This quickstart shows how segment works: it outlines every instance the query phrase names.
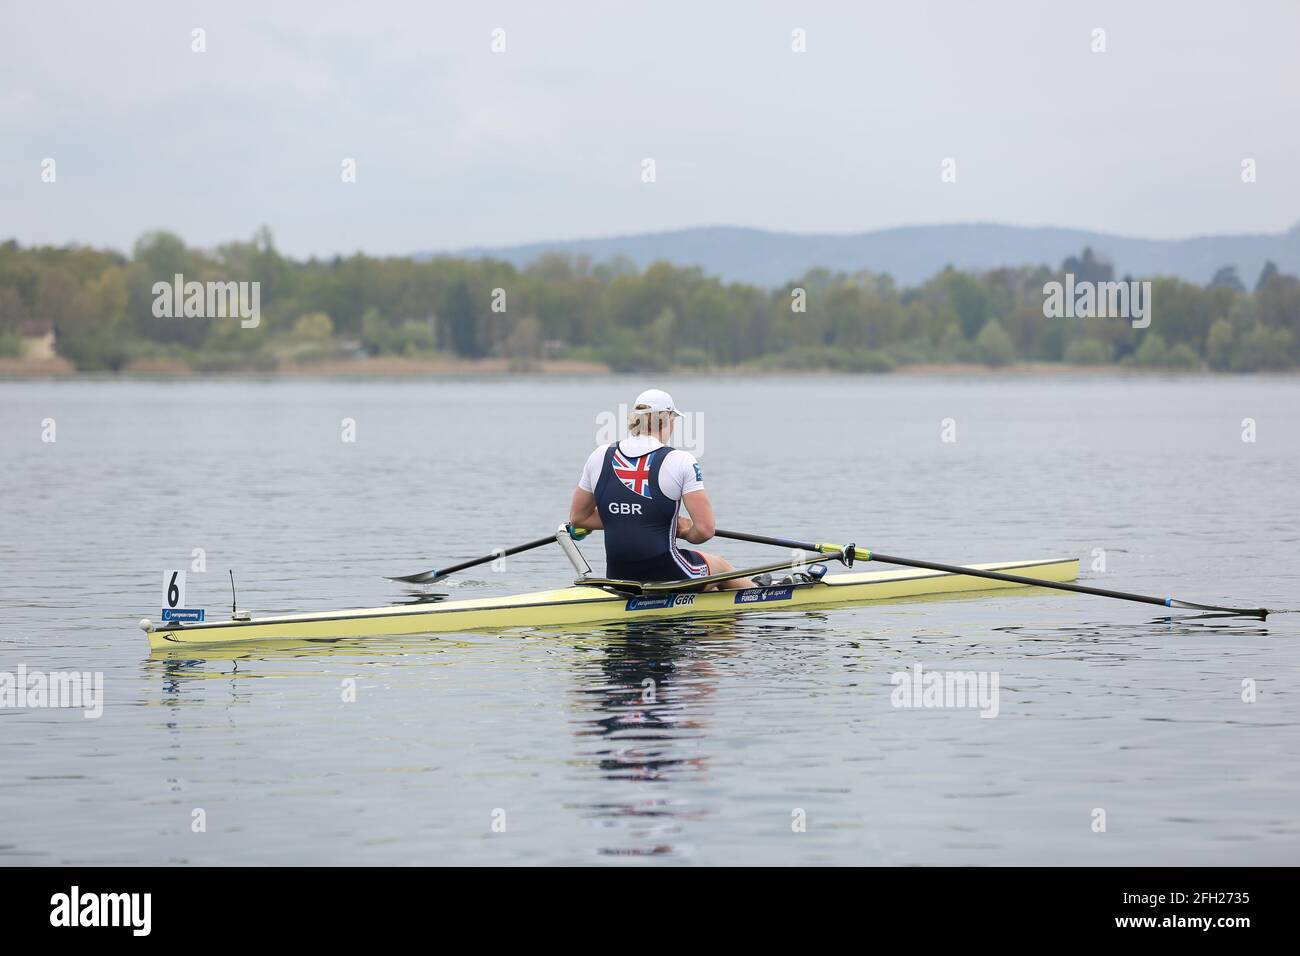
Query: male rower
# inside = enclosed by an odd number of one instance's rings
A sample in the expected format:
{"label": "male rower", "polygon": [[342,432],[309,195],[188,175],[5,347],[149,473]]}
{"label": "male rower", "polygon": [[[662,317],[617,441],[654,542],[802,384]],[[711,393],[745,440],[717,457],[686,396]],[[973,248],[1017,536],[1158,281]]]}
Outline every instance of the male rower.
{"label": "male rower", "polygon": [[[669,446],[676,419],[681,416],[668,392],[654,388],[640,393],[628,419],[628,438],[596,449],[589,457],[571,501],[569,521],[576,528],[604,530],[607,578],[647,582],[676,581],[736,570],[724,557],[677,546],[678,537],[697,546],[709,540],[715,532],[713,508],[703,484],[700,467],[692,454]],[[753,587],[749,578],[736,578],[720,583],[724,590]],[[679,513],[683,503],[690,517]]]}

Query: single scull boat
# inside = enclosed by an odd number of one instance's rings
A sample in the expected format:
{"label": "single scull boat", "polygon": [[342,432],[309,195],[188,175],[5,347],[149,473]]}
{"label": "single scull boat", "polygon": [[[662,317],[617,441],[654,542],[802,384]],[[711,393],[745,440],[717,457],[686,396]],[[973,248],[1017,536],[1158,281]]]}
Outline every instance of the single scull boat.
{"label": "single scull boat", "polygon": [[[936,571],[912,569],[829,574],[816,581],[728,591],[654,591],[635,595],[592,584],[522,594],[428,604],[284,615],[189,624],[155,624],[141,621],[152,648],[309,638],[338,638],[451,632],[533,626],[578,625],[838,606],[952,593],[1013,588],[1025,585]],[[974,564],[972,568],[1006,572],[1053,582],[1073,581],[1078,575],[1078,561],[1072,558]]]}

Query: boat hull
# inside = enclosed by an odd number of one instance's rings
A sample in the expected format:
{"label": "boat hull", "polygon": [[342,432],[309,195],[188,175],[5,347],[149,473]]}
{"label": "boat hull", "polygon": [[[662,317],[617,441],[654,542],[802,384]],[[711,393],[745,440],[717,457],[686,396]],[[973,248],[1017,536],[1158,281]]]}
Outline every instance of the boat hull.
{"label": "boat hull", "polygon": [[[1023,588],[1007,582],[932,571],[906,569],[829,575],[819,583],[700,593],[674,593],[649,597],[629,597],[590,587],[576,587],[491,598],[451,601],[434,604],[273,616],[243,621],[216,621],[197,624],[149,626],[145,631],[153,649],[261,641],[348,638],[601,623],[727,615],[746,612],[854,605],[957,593]],[[1078,573],[1077,559],[1048,559],[969,565],[975,569],[998,570],[1047,581],[1074,581]]]}

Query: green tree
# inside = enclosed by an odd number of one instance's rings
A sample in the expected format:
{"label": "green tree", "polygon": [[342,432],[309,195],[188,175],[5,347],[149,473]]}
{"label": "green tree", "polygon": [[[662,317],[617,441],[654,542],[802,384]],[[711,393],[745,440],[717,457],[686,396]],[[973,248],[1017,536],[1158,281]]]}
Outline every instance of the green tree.
{"label": "green tree", "polygon": [[1293,276],[1277,274],[1273,276],[1256,292],[1255,299],[1256,314],[1260,323],[1271,328],[1283,330],[1289,333],[1289,341],[1294,342],[1300,339],[1300,280]]}
{"label": "green tree", "polygon": [[1289,354],[1293,343],[1291,333],[1286,330],[1269,328],[1261,324],[1256,324],[1247,333],[1236,354],[1233,365],[1234,370],[1241,371],[1279,370],[1292,366]]}
{"label": "green tree", "polygon": [[468,283],[463,276],[458,276],[449,287],[445,303],[440,313],[448,333],[446,337],[457,355],[470,358],[479,358],[487,354],[478,332],[477,311]]}
{"label": "green tree", "polygon": [[1111,355],[1109,349],[1101,341],[1091,338],[1081,338],[1070,342],[1065,351],[1064,361],[1071,364],[1084,365],[1102,365],[1111,361]]}
{"label": "green tree", "polygon": [[964,361],[971,357],[971,343],[966,340],[957,324],[953,323],[948,326],[939,340],[936,351],[941,359],[945,361]]}
{"label": "green tree", "polygon": [[1146,367],[1164,367],[1168,362],[1169,349],[1160,333],[1149,332],[1143,338],[1133,358],[1134,364]]}
{"label": "green tree", "polygon": [[1231,322],[1224,318],[1220,318],[1213,323],[1207,336],[1206,349],[1206,356],[1210,368],[1221,371],[1228,370],[1232,365],[1235,340],[1234,329]]}
{"label": "green tree", "polygon": [[1225,288],[1235,292],[1245,293],[1245,287],[1238,275],[1235,265],[1225,265],[1216,271],[1209,284],[1209,288]]}
{"label": "green tree", "polygon": [[401,324],[395,333],[395,342],[393,350],[405,355],[416,355],[422,353],[430,353],[436,350],[437,344],[435,327],[430,321],[409,320]]}
{"label": "green tree", "polygon": [[955,270],[950,266],[944,270],[937,279],[937,291],[956,314],[964,337],[968,340],[974,340],[993,312],[993,305],[989,291],[984,288],[975,276]]}
{"label": "green tree", "polygon": [[1255,292],[1260,291],[1274,276],[1278,275],[1279,271],[1275,263],[1270,260],[1265,263],[1256,281]]}
{"label": "green tree", "polygon": [[674,337],[677,323],[675,311],[670,307],[665,307],[650,324],[646,338],[648,347],[663,356],[670,364],[673,360],[675,345]]}
{"label": "green tree", "polygon": [[990,319],[982,328],[975,342],[976,353],[983,364],[995,367],[1009,365],[1016,360],[1015,346],[1001,324],[997,319]]}
{"label": "green tree", "polygon": [[22,296],[17,288],[0,284],[0,334],[17,334],[23,322],[26,318],[26,308]]}
{"label": "green tree", "polygon": [[542,341],[542,327],[540,321],[534,316],[526,316],[515,325],[506,342],[506,354],[510,358],[512,366],[520,370],[530,367],[541,357]]}
{"label": "green tree", "polygon": [[1080,257],[1070,256],[1062,264],[1061,273],[1074,274],[1076,283],[1085,281],[1097,283],[1113,281],[1114,275],[1114,270],[1111,263],[1098,255],[1089,247],[1085,247]]}
{"label": "green tree", "polygon": [[148,269],[152,281],[173,282],[175,274],[182,274],[187,279],[198,279],[191,268],[192,258],[182,239],[173,233],[161,231],[144,234],[135,244],[132,255],[133,260],[140,263]]}
{"label": "green tree", "polygon": [[363,348],[371,355],[380,355],[394,351],[395,332],[378,309],[372,306],[365,311],[362,318],[360,336]]}
{"label": "green tree", "polygon": [[301,315],[295,322],[293,328],[293,337],[298,340],[318,342],[328,341],[333,335],[334,329],[333,323],[329,315],[319,312]]}

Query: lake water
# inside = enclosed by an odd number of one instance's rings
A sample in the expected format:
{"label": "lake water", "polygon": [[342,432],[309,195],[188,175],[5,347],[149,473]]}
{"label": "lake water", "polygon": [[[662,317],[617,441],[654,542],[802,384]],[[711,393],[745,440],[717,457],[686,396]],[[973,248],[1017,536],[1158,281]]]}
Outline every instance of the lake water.
{"label": "lake water", "polygon": [[[106,704],[99,720],[72,709],[0,708],[0,864],[1108,864],[1300,864],[1300,614],[1257,620],[1165,618],[1146,605],[1041,591],[638,628],[457,635],[152,655],[135,621],[159,614],[164,569],[189,567],[194,548],[204,549],[207,573],[189,573],[188,604],[224,615],[234,568],[240,607],[257,613],[391,604],[405,593],[384,579],[538,537],[561,523],[602,412],[629,401],[644,384],[624,377],[557,381],[0,383],[0,670],[102,672]],[[1080,556],[1088,584],[1214,603],[1300,608],[1300,379],[991,379],[882,377],[857,378],[683,378],[660,382],[688,409],[720,526],[858,544],[944,562]],[[986,672],[1000,681],[996,718],[969,707],[893,707],[891,675],[922,669]],[[564,585],[573,573],[553,547],[447,582],[453,597],[483,596]],[[738,562],[767,560],[779,551],[719,542],[713,546]],[[355,421],[356,442],[342,441],[343,419]],[[600,538],[583,545],[599,571]]]}

